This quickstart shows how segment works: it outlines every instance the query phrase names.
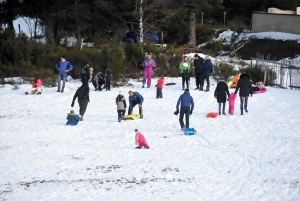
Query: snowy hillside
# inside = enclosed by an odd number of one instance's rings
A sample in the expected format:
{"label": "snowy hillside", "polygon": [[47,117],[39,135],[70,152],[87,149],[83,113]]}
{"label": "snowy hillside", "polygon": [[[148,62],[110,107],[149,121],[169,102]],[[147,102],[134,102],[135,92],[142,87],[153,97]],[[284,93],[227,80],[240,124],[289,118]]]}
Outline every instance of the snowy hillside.
{"label": "snowy hillside", "polygon": [[[55,88],[44,88],[42,95],[24,95],[31,85],[22,84],[18,90],[12,90],[12,85],[0,86],[0,162],[0,200],[49,200],[54,201],[73,200],[176,200],[180,201],[191,200],[250,200],[300,200],[300,157],[299,136],[300,122],[299,91],[269,88],[267,93],[252,96],[249,101],[249,113],[243,116],[239,115],[239,100],[235,101],[235,115],[223,115],[215,119],[205,118],[208,112],[217,111],[217,102],[213,96],[214,84],[211,92],[190,91],[195,101],[195,108],[190,120],[190,127],[194,127],[198,133],[192,137],[181,134],[178,117],[173,114],[178,97],[182,94],[180,78],[165,78],[165,83],[176,81],[177,85],[163,87],[163,99],[155,99],[156,88],[141,88],[141,83],[132,80],[133,87],[114,88],[110,91],[90,91],[90,100],[84,120],[75,127],[66,126],[66,117],[75,91],[80,85],[79,81],[68,82],[64,93],[57,93]],[[144,98],[144,119],[117,122],[115,98],[120,90],[126,95],[131,89],[140,93]],[[137,150],[134,143],[134,128],[139,129],[144,135],[151,148]],[[78,113],[77,101],[73,109]],[[134,107],[134,112],[138,114],[138,109]],[[194,88],[194,78],[191,82]],[[154,85],[158,79],[153,80]]]}

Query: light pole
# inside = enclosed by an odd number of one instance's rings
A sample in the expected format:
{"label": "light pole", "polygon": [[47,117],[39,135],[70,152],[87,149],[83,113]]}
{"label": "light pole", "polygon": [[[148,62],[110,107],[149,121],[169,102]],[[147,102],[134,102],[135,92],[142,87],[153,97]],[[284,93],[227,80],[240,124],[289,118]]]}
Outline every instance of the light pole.
{"label": "light pole", "polygon": [[225,26],[225,21],[226,11],[224,11],[224,28]]}

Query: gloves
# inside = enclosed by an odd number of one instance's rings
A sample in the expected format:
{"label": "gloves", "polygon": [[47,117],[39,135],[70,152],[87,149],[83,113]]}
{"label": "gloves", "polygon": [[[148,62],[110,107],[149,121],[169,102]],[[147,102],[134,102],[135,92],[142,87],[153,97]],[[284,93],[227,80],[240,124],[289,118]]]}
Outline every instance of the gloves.
{"label": "gloves", "polygon": [[173,113],[176,115],[178,115],[179,111],[179,109],[175,109],[177,110]]}
{"label": "gloves", "polygon": [[75,106],[74,105],[74,103],[72,101],[71,107]]}
{"label": "gloves", "polygon": [[192,109],[190,112],[190,115],[192,115]]}
{"label": "gloves", "polygon": [[154,86],[157,87],[157,85]]}

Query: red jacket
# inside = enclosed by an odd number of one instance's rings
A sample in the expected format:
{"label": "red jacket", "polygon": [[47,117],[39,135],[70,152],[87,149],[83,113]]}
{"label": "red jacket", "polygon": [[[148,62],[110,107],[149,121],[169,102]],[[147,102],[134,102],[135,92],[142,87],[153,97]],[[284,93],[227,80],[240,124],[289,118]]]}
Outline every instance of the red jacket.
{"label": "red jacket", "polygon": [[32,88],[41,88],[42,84],[42,80],[39,78],[35,80],[32,80]]}
{"label": "red jacket", "polygon": [[156,87],[159,88],[163,88],[164,82],[164,78],[162,77],[161,76],[157,82]]}

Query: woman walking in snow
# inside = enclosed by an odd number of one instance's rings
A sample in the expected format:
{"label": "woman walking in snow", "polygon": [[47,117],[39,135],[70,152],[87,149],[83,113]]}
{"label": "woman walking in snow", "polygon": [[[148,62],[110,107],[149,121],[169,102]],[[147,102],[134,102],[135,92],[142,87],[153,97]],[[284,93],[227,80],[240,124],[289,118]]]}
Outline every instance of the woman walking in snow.
{"label": "woman walking in snow", "polygon": [[[221,105],[223,106],[222,109],[222,114],[225,115],[226,115],[225,111],[226,103],[226,97],[228,96],[229,98],[229,93],[228,86],[224,80],[220,80],[218,83],[214,93],[215,98],[217,99],[218,105],[218,111],[220,116],[221,114]],[[226,95],[227,93],[227,96]]]}
{"label": "woman walking in snow", "polygon": [[151,58],[151,54],[149,53],[148,52],[147,59],[145,59],[142,65],[144,69],[144,74],[142,83],[143,83],[142,87],[144,88],[145,83],[146,85],[146,79],[147,81],[147,88],[149,88],[151,84],[152,75],[153,71],[153,68],[157,67],[156,66],[156,62]]}

